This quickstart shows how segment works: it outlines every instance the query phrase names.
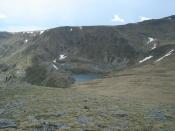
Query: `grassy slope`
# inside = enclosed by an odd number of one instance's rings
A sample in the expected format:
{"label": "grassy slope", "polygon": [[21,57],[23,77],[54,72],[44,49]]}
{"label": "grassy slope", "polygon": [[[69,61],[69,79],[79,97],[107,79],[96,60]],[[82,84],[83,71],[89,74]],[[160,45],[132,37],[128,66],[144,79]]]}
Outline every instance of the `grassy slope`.
{"label": "grassy slope", "polygon": [[78,86],[77,89],[85,92],[89,91],[93,93],[93,92],[100,95],[107,95],[113,96],[126,97],[129,99],[142,99],[145,101],[151,102],[172,103],[173,105],[175,98],[175,81],[174,83],[175,77],[175,55],[173,55],[169,57],[164,59],[160,62],[155,62],[151,64],[142,65],[144,66],[139,65],[136,67],[113,73],[112,73],[108,76],[110,77],[103,80],[99,80],[89,83]]}
{"label": "grassy slope", "polygon": [[115,130],[119,129],[135,131],[136,130],[143,130],[154,131],[163,129],[175,130],[175,119],[174,115],[175,105],[174,101],[175,99],[175,71],[174,66],[175,68],[174,56],[172,55],[161,62],[137,67],[138,68],[132,68],[122,71],[113,73],[107,78],[101,80],[97,80],[79,85],[73,85],[73,88],[65,89],[30,86],[14,86],[10,88],[0,88],[0,109],[5,109],[5,113],[0,114],[0,118],[8,118],[16,120],[18,125],[16,129],[28,129],[26,130],[38,129],[43,130],[43,122],[48,123],[51,125],[61,123],[67,125],[61,129],[64,130],[74,130],[78,131],[83,129],[94,130]]}

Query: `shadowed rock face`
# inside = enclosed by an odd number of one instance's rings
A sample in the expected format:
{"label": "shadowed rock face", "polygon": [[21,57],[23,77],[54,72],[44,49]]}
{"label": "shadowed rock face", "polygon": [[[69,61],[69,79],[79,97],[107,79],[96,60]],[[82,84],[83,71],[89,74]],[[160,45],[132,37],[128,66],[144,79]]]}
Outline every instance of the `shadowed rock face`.
{"label": "shadowed rock face", "polygon": [[[79,68],[80,70],[96,72],[105,72],[110,70],[113,68],[122,68],[130,64],[135,60],[137,52],[129,43],[125,38],[122,38],[120,34],[114,28],[110,27],[85,27],[81,29],[77,27],[63,27],[61,28],[57,28],[49,31],[44,34],[39,42],[37,49],[36,53],[40,62],[47,61],[53,61],[55,58],[57,61],[57,65],[65,64],[68,66],[63,66],[68,70],[76,70]],[[59,60],[59,56],[63,54],[66,56],[66,60]]]}
{"label": "shadowed rock face", "polygon": [[[8,33],[4,32],[0,33],[0,62],[6,62],[10,63],[17,64],[17,68],[27,69],[26,78],[29,82],[34,81],[31,76],[30,70],[34,70],[34,76],[37,76],[37,74],[42,74],[41,70],[35,70],[36,65],[41,66],[45,69],[45,74],[41,76],[41,80],[39,80],[39,83],[47,83],[46,80],[52,81],[53,76],[57,76],[61,75],[66,77],[66,81],[71,72],[75,73],[86,72],[104,73],[109,72],[115,69],[119,70],[125,68],[138,62],[138,60],[150,54],[156,54],[161,55],[164,51],[164,46],[170,45],[174,45],[175,41],[175,29],[175,21],[174,16],[170,16],[162,19],[145,21],[140,23],[123,25],[124,26],[101,26],[79,27],[61,27],[47,30],[42,33],[40,31],[30,32],[13,33]],[[31,58],[31,62],[29,64],[27,60],[29,56]],[[36,84],[38,82],[33,82]],[[40,79],[40,77],[36,78]]]}

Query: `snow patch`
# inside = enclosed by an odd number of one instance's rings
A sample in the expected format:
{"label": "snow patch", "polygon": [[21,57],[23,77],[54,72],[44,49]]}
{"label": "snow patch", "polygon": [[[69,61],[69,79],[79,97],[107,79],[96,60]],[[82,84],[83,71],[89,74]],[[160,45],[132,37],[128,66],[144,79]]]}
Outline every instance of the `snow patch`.
{"label": "snow patch", "polygon": [[151,37],[148,37],[148,41],[147,44],[151,44],[150,43],[155,41],[155,39]]}
{"label": "snow patch", "polygon": [[10,34],[17,34],[17,32],[10,32]]}
{"label": "snow patch", "polygon": [[70,31],[73,31],[72,27],[71,29],[70,27]]}
{"label": "snow patch", "polygon": [[40,35],[44,33],[44,30],[42,30],[41,32],[40,30]]}
{"label": "snow patch", "polygon": [[25,33],[31,34],[35,33],[33,31],[29,31]]}
{"label": "snow patch", "polygon": [[56,63],[56,59],[55,60],[54,58],[53,63]]}
{"label": "snow patch", "polygon": [[57,71],[58,69],[58,68],[54,63],[53,66]]}
{"label": "snow patch", "polygon": [[66,56],[63,54],[62,54],[59,56],[59,60],[63,60],[68,56]]}
{"label": "snow patch", "polygon": [[154,44],[152,48],[153,49],[151,50],[156,49],[157,45],[158,44]]}
{"label": "snow patch", "polygon": [[25,42],[26,43],[29,41],[26,39]]}
{"label": "snow patch", "polygon": [[166,57],[170,56],[174,51],[174,49],[171,50],[166,54],[162,57],[156,60],[156,62],[158,62],[162,60]]}
{"label": "snow patch", "polygon": [[168,20],[172,20],[171,16],[170,18],[169,16]]}
{"label": "snow patch", "polygon": [[139,63],[142,63],[152,58],[154,56],[150,56],[146,57],[142,60],[139,61]]}
{"label": "snow patch", "polygon": [[79,29],[82,30],[83,28],[84,27],[80,26]]}

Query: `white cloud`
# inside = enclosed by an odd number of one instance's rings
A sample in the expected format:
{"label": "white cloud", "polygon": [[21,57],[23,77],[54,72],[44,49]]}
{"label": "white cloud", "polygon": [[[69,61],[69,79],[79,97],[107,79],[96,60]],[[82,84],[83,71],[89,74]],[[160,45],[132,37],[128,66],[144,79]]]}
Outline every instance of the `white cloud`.
{"label": "white cloud", "polygon": [[140,20],[141,22],[146,20],[150,20],[151,18],[146,17],[142,16],[141,18],[140,16]]}
{"label": "white cloud", "polygon": [[[77,13],[80,7],[79,5],[84,2],[81,1],[83,0],[76,0],[76,2],[73,0],[4,0],[0,1],[0,20],[6,20],[4,23],[3,28],[0,24],[0,31],[4,30],[7,31],[14,31],[31,30],[35,29],[36,30],[40,29],[40,26],[45,27],[44,29],[54,27],[60,24],[61,23],[65,23],[73,19]],[[77,3],[81,3],[79,4],[77,6]]]}
{"label": "white cloud", "polygon": [[0,14],[0,19],[6,19],[8,17],[4,14]]}
{"label": "white cloud", "polygon": [[[40,22],[41,18],[43,20],[48,19],[51,17],[58,17],[63,19],[67,19],[67,17],[71,16],[68,14],[72,13],[77,6],[75,5],[78,3],[73,0],[2,0],[0,6],[0,12],[5,12],[3,13],[7,14],[10,19],[16,19],[29,20],[33,21],[34,20],[39,20]],[[76,0],[79,1],[81,0]],[[63,14],[64,12],[64,16]]]}
{"label": "white cloud", "polygon": [[126,21],[124,19],[117,15],[114,15],[112,19],[113,22],[117,22],[124,23]]}

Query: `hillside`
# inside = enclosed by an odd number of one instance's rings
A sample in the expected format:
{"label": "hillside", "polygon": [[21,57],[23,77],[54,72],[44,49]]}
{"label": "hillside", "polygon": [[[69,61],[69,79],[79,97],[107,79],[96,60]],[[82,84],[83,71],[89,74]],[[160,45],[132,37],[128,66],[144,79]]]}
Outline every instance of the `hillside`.
{"label": "hillside", "polygon": [[174,115],[175,105],[174,101],[175,97],[175,81],[174,83],[175,75],[175,54],[173,54],[163,59],[159,62],[153,62],[128,68],[120,71],[113,71],[110,75],[105,78],[84,83],[71,85],[71,88],[66,89],[34,86],[26,84],[9,84],[1,85],[0,92],[0,129],[6,129],[11,131],[18,130],[34,130],[38,131],[47,130],[47,131],[52,130],[54,131],[59,130],[69,131],[80,130],[103,131],[104,130],[135,131],[175,131],[175,117]]}
{"label": "hillside", "polygon": [[[156,55],[155,56],[154,60],[174,48],[175,39],[174,37],[175,33],[174,29],[175,25],[175,19],[173,15],[162,19],[155,19],[138,23],[119,26],[102,26],[80,27],[60,27],[43,31],[24,32],[14,33],[0,32],[0,63],[8,68],[7,74],[8,74],[23,81],[24,80],[32,84],[48,86],[56,86],[65,87],[74,82],[70,75],[73,73],[84,73],[88,72],[101,73],[108,73],[114,70],[118,70],[126,68],[130,66],[137,65],[140,60],[152,54]],[[59,81],[65,81],[60,84]]]}
{"label": "hillside", "polygon": [[[160,19],[156,19],[130,24],[119,26],[60,27],[43,31],[23,32],[9,33],[11,32],[0,32],[0,126],[0,130],[15,131],[55,131],[59,130],[72,131],[140,131],[175,131],[175,125],[175,69],[175,16],[170,16]],[[76,83],[72,76],[74,74],[86,74],[89,73],[95,73],[103,76],[98,79],[81,83]]]}

